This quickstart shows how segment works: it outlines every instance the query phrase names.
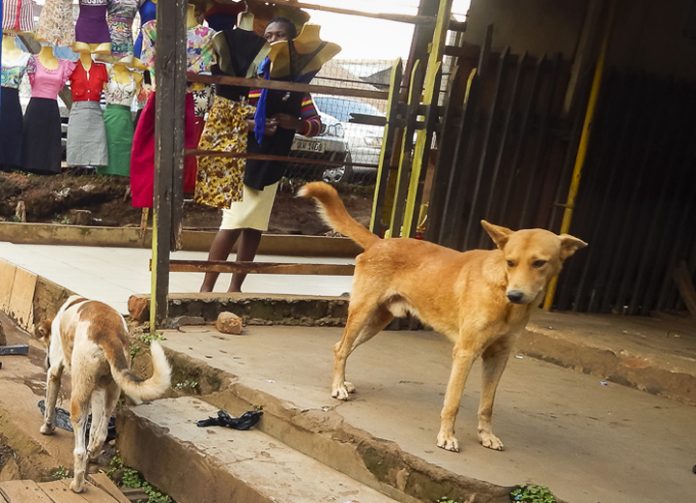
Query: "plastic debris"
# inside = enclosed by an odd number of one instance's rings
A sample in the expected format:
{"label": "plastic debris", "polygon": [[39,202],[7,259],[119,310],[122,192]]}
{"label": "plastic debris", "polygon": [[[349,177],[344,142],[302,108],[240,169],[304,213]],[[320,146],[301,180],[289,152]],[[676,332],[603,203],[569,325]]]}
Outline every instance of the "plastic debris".
{"label": "plastic debris", "polygon": [[514,358],[519,359],[524,359],[524,356],[519,354],[518,354],[514,356],[516,357]]}
{"label": "plastic debris", "polygon": [[[54,425],[57,427],[69,432],[73,432],[72,424],[70,420],[70,413],[64,409],[57,407],[55,409],[55,414]],[[109,420],[107,432],[107,437],[105,442],[115,439],[117,437],[115,416],[111,416]],[[90,414],[87,420],[87,424],[85,432],[85,438],[89,438],[89,433],[91,426],[92,415]],[[43,416],[45,413],[45,402],[42,398],[37,404]]]}
{"label": "plastic debris", "polygon": [[258,423],[263,413],[261,410],[255,410],[247,411],[239,417],[230,416],[225,410],[219,410],[217,413],[217,417],[210,417],[196,422],[198,427],[217,426],[223,426],[238,430],[248,430]]}
{"label": "plastic debris", "polygon": [[601,380],[600,382],[599,380],[600,385],[604,386],[608,386],[609,382],[605,380]]}

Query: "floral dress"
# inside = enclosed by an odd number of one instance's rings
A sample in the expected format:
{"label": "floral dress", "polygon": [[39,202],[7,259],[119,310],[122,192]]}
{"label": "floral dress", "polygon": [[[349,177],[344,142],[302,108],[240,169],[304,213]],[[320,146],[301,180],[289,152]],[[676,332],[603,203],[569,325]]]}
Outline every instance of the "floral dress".
{"label": "floral dress", "polygon": [[112,45],[112,53],[115,57],[120,58],[131,55],[132,56],[134,52],[134,46],[132,28],[133,22],[138,9],[138,0],[109,0],[107,10],[107,19]]}
{"label": "floral dress", "polygon": [[36,38],[41,41],[45,41],[51,44],[59,46],[72,46],[75,41],[74,19],[73,15],[72,0],[47,0],[40,14]]}

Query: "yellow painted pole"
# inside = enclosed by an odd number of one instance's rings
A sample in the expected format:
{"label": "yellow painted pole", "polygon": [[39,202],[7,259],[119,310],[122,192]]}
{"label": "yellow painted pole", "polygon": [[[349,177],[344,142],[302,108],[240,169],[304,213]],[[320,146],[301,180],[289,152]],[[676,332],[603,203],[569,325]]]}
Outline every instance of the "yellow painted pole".
{"label": "yellow painted pole", "polygon": [[[561,226],[560,233],[567,233],[570,229],[576,199],[580,184],[582,172],[587,155],[592,126],[596,110],[604,72],[609,39],[611,34],[617,1],[612,0],[609,6],[609,12],[606,22],[603,37],[594,72],[589,99],[587,105],[579,144],[564,210]],[[557,286],[557,277],[554,277],[550,283],[546,295],[543,308],[547,311],[551,309]]]}

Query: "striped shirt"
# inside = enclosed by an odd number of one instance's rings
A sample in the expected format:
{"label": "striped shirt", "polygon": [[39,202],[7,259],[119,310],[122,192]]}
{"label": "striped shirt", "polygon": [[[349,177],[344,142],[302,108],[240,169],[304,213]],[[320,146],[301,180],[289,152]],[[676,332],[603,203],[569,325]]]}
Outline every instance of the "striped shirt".
{"label": "striped shirt", "polygon": [[[302,99],[300,113],[300,118],[303,119],[301,131],[300,129],[296,132],[305,136],[315,136],[319,134],[321,130],[321,119],[317,109],[311,97],[308,93],[305,93]],[[261,93],[261,89],[253,89],[249,91],[248,97],[250,104],[255,105],[260,97]]]}

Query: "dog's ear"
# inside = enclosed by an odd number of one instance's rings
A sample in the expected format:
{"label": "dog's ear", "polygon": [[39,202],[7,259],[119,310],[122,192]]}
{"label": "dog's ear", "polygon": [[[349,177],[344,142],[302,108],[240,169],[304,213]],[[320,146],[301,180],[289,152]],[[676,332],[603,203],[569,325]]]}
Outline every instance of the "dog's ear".
{"label": "dog's ear", "polygon": [[43,342],[48,343],[51,334],[51,330],[52,320],[43,320],[35,325],[34,332],[35,337]]}
{"label": "dog's ear", "polygon": [[576,251],[586,247],[588,244],[580,239],[568,234],[560,234],[559,237],[561,241],[561,253],[560,257],[562,261],[563,261],[573,255]]}
{"label": "dog's ear", "polygon": [[502,226],[495,225],[490,223],[485,220],[481,220],[481,224],[484,229],[499,249],[503,249],[508,240],[510,235],[514,232],[510,229]]}

